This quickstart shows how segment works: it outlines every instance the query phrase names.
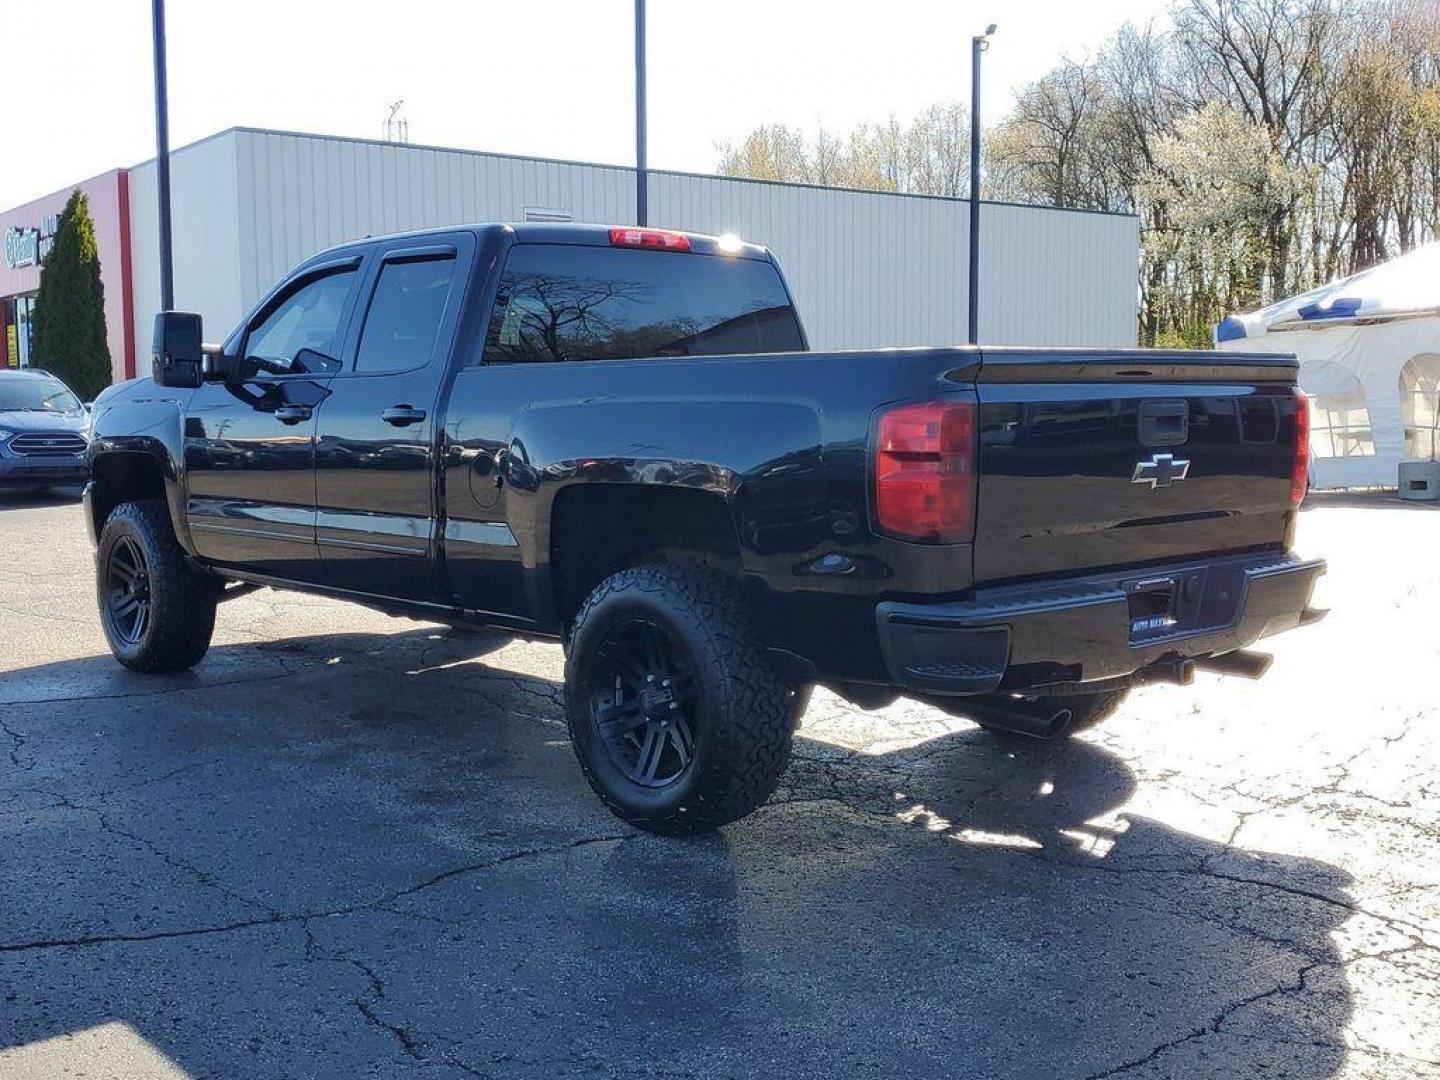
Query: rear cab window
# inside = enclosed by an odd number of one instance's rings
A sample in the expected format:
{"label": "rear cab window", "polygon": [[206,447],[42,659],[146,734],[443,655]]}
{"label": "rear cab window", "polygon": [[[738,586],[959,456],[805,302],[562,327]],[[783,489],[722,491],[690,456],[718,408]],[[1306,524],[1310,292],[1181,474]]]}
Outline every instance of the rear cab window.
{"label": "rear cab window", "polygon": [[501,279],[482,357],[484,362],[541,362],[714,355],[798,351],[804,347],[798,319],[775,265],[765,260],[593,246],[521,243],[511,248]]}

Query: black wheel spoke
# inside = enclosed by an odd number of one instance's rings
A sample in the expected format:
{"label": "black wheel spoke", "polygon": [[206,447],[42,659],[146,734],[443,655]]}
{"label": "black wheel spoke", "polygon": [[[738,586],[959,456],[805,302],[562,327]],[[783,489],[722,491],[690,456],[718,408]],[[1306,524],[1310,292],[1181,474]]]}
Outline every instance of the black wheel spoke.
{"label": "black wheel spoke", "polygon": [[111,549],[106,565],[106,606],[110,625],[118,636],[129,645],[138,644],[143,638],[149,623],[150,603],[149,584],[146,559],[142,551],[130,537],[123,537]]}
{"label": "black wheel spoke", "polygon": [[629,781],[644,788],[659,788],[675,782],[686,772],[695,756],[695,736],[691,711],[697,681],[681,672],[689,671],[688,656],[661,626],[644,619],[630,619],[609,629],[588,662],[586,679],[594,731],[614,764]]}
{"label": "black wheel spoke", "polygon": [[639,700],[631,700],[627,701],[616,701],[600,707],[596,713],[596,720],[602,723],[607,723],[636,714],[639,708]]}
{"label": "black wheel spoke", "polygon": [[642,783],[648,785],[654,781],[659,762],[663,752],[663,743],[659,726],[651,723],[646,728],[644,738],[634,767],[633,778]]}
{"label": "black wheel spoke", "polygon": [[646,670],[643,663],[623,653],[615,646],[606,646],[601,649],[599,654],[609,665],[613,666],[615,673],[630,690],[637,692],[645,683]]}
{"label": "black wheel spoke", "polygon": [[130,542],[126,540],[117,545],[112,553],[112,569],[119,572],[123,573],[126,578],[130,578],[134,576],[138,569]]}
{"label": "black wheel spoke", "polygon": [[603,706],[595,712],[597,723],[610,726],[612,730],[618,733],[628,732],[646,723],[647,719],[640,707],[640,701],[636,700],[617,702]]}
{"label": "black wheel spoke", "polygon": [[692,753],[689,741],[688,727],[682,719],[667,728],[669,736],[679,760],[681,769],[688,766]]}

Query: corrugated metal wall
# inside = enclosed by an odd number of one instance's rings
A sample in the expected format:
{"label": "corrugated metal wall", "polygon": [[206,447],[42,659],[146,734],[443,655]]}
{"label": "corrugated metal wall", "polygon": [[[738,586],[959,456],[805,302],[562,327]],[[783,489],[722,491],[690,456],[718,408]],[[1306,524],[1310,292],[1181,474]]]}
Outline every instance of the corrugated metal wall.
{"label": "corrugated metal wall", "polygon": [[372,142],[240,131],[237,146],[241,223],[241,280],[248,306],[291,267],[322,248],[359,237],[459,223],[522,220],[526,207],[567,209],[575,221],[622,222],[633,220],[633,173],[622,169]]}
{"label": "corrugated metal wall", "polygon": [[[248,308],[241,285],[240,220],[236,165],[237,133],[227,131],[171,155],[173,270],[176,308],[203,314],[207,340],[221,341]],[[129,170],[132,293],[138,374],[149,374],[153,315],[159,310],[158,218],[155,163],[151,161]]]}
{"label": "corrugated metal wall", "polygon": [[[278,277],[318,249],[366,235],[465,222],[523,220],[527,209],[567,212],[576,221],[630,223],[634,212],[634,173],[631,169],[364,141],[238,129],[174,154],[177,305],[191,295],[207,320],[207,337],[217,340]],[[731,232],[772,247],[785,268],[815,348],[954,343],[965,338],[967,204],[951,200],[826,189],[660,172],[651,176],[651,224],[714,233]],[[981,339],[1004,344],[1133,345],[1135,340],[1138,223],[1131,217],[987,204],[982,209]],[[144,338],[153,316],[155,287],[142,287],[141,275],[154,279],[154,166],[140,167],[150,182],[132,185],[136,289],[137,326]],[[195,271],[210,279],[202,290],[181,281]],[[233,166],[232,180],[211,176]],[[215,293],[233,289],[227,302]]]}

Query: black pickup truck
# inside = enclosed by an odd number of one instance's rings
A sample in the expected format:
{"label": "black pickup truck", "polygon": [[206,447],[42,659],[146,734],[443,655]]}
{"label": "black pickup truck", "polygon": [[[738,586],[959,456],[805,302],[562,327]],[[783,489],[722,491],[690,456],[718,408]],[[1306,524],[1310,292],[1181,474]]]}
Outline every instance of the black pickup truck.
{"label": "black pickup truck", "polygon": [[120,663],[147,673],[189,668],[206,653],[219,601],[258,586],[311,590],[443,624],[498,626],[563,642],[569,728],[584,775],[618,816],[656,832],[689,833],[732,821],[763,804],[781,778],[810,686],[824,684],[866,707],[916,695],[1007,734],[1052,739],[1094,724],[1143,681],[1188,682],[1196,666],[1255,677],[1269,661],[1247,645],[1315,618],[1308,601],[1323,564],[1290,553],[1307,466],[1307,412],[1291,359],[1226,353],[969,347],[811,352],[776,260],[763,248],[724,238],[628,227],[484,225],[362,240],[312,257],[273,289],[220,346],[202,346],[199,317],[175,312],[157,316],[153,376],[110,388],[94,405],[86,507],[97,550],[98,601],[105,632]]}

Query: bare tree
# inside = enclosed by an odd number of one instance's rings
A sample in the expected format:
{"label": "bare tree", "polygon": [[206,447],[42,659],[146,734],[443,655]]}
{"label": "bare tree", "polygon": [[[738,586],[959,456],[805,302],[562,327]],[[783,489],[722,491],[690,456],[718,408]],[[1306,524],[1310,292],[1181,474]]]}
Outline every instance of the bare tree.
{"label": "bare tree", "polygon": [[[1019,93],[1008,115],[985,134],[985,193],[1008,200],[1137,214],[1141,231],[1139,337],[1145,343],[1204,344],[1215,321],[1239,306],[1263,304],[1435,239],[1440,230],[1440,0],[1174,0],[1168,27],[1123,25],[1093,57],[1065,60]],[[723,173],[959,197],[968,193],[968,116],[963,104],[936,105],[910,120],[860,126],[841,138],[820,130],[813,142],[784,127],[759,128],[737,147],[722,147]]]}
{"label": "bare tree", "polygon": [[1106,193],[1103,177],[1096,175],[1097,164],[1103,173],[1103,154],[1099,153],[1101,113],[1106,108],[1105,93],[1092,67],[1066,60],[1057,69],[1019,93],[1012,115],[997,133],[996,152],[1021,189],[1036,200],[1063,207],[1104,208]]}

